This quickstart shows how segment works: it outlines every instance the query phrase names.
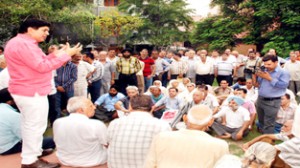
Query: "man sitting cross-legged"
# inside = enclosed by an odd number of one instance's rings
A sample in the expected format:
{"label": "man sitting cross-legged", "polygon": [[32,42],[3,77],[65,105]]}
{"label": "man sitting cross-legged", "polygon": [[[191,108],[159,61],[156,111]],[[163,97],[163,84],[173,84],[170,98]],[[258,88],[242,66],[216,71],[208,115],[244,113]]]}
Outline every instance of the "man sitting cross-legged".
{"label": "man sitting cross-legged", "polygon": [[245,101],[241,98],[237,96],[231,96],[226,100],[229,102],[228,107],[223,107],[218,113],[214,115],[214,119],[215,118],[223,117],[223,121],[224,122],[220,123],[216,121],[213,123],[212,128],[217,134],[220,138],[231,138],[234,140],[240,140],[245,136],[248,134],[248,128],[250,119],[250,115],[248,111],[243,107],[241,106],[244,102]]}
{"label": "man sitting cross-legged", "polygon": [[146,155],[151,143],[154,136],[163,131],[170,131],[171,129],[168,123],[153,117],[150,112],[152,103],[150,96],[144,95],[138,95],[130,98],[130,105],[132,110],[129,112],[128,116],[113,120],[110,124],[108,128],[108,167],[115,168],[139,168],[143,165]]}
{"label": "man sitting cross-legged", "polygon": [[213,122],[212,111],[208,106],[204,105],[196,105],[190,109],[188,113],[184,115],[184,120],[188,129],[182,129],[178,131],[168,132],[163,132],[159,134],[154,138],[145,163],[144,168],[195,168],[193,167],[202,168],[212,168],[217,161],[224,155],[228,153],[228,144],[223,140],[218,139],[211,136],[204,132]]}
{"label": "man sitting cross-legged", "polygon": [[67,109],[70,113],[70,115],[66,117],[58,119],[54,122],[53,131],[54,136],[54,140],[57,146],[57,156],[60,162],[65,165],[70,166],[81,167],[85,167],[94,166],[106,163],[107,159],[106,147],[107,128],[101,121],[89,118],[93,116],[95,112],[95,107],[93,103],[88,99],[84,97],[74,97],[69,99]]}

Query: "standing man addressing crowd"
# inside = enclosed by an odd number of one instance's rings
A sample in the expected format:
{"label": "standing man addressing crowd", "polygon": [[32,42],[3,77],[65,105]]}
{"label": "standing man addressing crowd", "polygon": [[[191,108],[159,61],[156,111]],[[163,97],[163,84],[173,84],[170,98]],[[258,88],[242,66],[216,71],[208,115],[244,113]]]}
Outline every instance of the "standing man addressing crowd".
{"label": "standing man addressing crowd", "polygon": [[264,134],[269,133],[274,133],[275,120],[280,107],[281,102],[281,98],[285,93],[288,86],[290,77],[289,73],[283,70],[278,64],[278,56],[267,54],[269,55],[264,56],[263,60],[265,69],[262,68],[253,75],[253,79],[258,87],[258,94],[259,94],[256,105],[259,123]]}
{"label": "standing man addressing crowd", "polygon": [[10,40],[7,44],[5,50],[5,57],[7,61],[7,65],[10,76],[9,87],[9,91],[21,112],[21,132],[23,140],[22,155],[21,153],[22,161],[22,168],[35,168],[39,167],[50,168],[59,167],[59,164],[49,163],[38,159],[42,152],[41,145],[42,147],[43,134],[47,126],[47,120],[48,108],[49,108],[47,96],[51,89],[51,85],[52,71],[58,68],[71,59],[71,56],[78,52],[80,52],[82,48],[79,44],[72,48],[68,44],[61,49],[54,52],[47,56],[46,56],[38,45],[39,42],[43,42],[49,34],[50,24],[44,21],[35,19],[28,19],[21,24],[18,35]]}

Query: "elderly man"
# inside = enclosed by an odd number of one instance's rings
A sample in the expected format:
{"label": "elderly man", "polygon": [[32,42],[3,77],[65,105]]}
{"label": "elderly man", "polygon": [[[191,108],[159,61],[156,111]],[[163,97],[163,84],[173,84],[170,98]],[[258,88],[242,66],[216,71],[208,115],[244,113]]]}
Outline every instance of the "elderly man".
{"label": "elderly man", "polygon": [[108,167],[121,168],[142,167],[148,150],[154,136],[163,131],[170,131],[171,129],[168,123],[158,119],[154,118],[150,113],[152,102],[151,98],[146,95],[139,95],[130,99],[130,103],[132,109],[127,117],[120,118],[115,120],[111,122],[108,128]]}
{"label": "elderly man", "polygon": [[129,112],[130,110],[129,105],[130,99],[134,96],[138,95],[139,94],[138,89],[136,86],[129,86],[126,88],[127,96],[121,99],[116,103],[115,104],[114,106],[116,110],[120,110],[124,112]]}
{"label": "elderly man", "polygon": [[178,131],[170,132],[164,132],[157,135],[154,139],[152,143],[145,163],[143,168],[181,168],[186,167],[190,168],[194,167],[203,168],[208,168],[213,167],[216,162],[225,154],[229,153],[229,148],[227,143],[223,140],[218,139],[211,136],[204,132],[213,122],[212,112],[208,106],[204,105],[197,105],[190,109],[187,115],[184,115],[184,120],[188,129],[183,129]]}
{"label": "elderly man", "polygon": [[101,94],[109,93],[108,92],[108,91],[111,85],[113,85],[115,81],[114,82],[115,76],[115,71],[116,69],[112,61],[111,63],[107,58],[108,56],[106,51],[102,51],[100,52],[99,53],[99,62],[103,64],[104,69],[103,72],[104,72],[103,76],[101,80]]}
{"label": "elderly man", "polygon": [[255,138],[252,140],[248,142],[243,145],[243,149],[245,150],[247,149],[255,143],[261,141],[267,142],[273,144],[275,140],[279,140],[284,142],[282,144],[276,145],[276,148],[282,152],[283,153],[278,156],[280,157],[276,156],[276,158],[272,165],[272,166],[277,167],[286,167],[284,168],[290,167],[285,165],[287,164],[291,164],[290,166],[295,165],[298,165],[299,159],[299,157],[290,157],[291,155],[295,156],[299,156],[299,137],[298,139],[294,137],[295,133],[291,131],[294,129],[293,123],[295,123],[294,120],[289,120],[284,123],[284,124],[279,134],[265,134]]}
{"label": "elderly man", "polygon": [[89,119],[94,115],[95,111],[95,107],[93,103],[88,99],[84,97],[74,97],[68,100],[67,108],[70,113],[70,115],[66,117],[58,119],[54,122],[53,131],[54,136],[54,140],[57,146],[57,156],[60,162],[65,165],[69,166],[80,167],[87,167],[94,166],[106,163],[107,159],[106,146],[107,129],[104,123],[100,121],[93,119]]}
{"label": "elderly man", "polygon": [[247,149],[253,144],[260,141],[267,141],[269,142],[275,140],[287,141],[288,140],[292,137],[293,137],[292,132],[293,124],[294,120],[287,120],[284,124],[282,128],[280,133],[272,134],[266,134],[259,136],[248,142],[243,145],[243,149]]}
{"label": "elderly man", "polygon": [[156,110],[156,108],[162,105],[165,105],[165,109],[168,110],[179,110],[183,105],[183,100],[177,96],[178,94],[178,89],[173,87],[172,87],[168,89],[169,93],[169,96],[165,96],[162,98],[157,102],[155,104],[152,108],[154,110]]}
{"label": "elderly man", "polygon": [[182,119],[183,115],[188,113],[188,112],[193,106],[202,104],[202,102],[204,98],[205,93],[203,91],[197,90],[193,93],[193,100],[185,104],[179,111],[172,122],[171,123],[171,127],[174,128],[178,122]]}
{"label": "elderly man", "polygon": [[249,133],[248,128],[250,120],[250,115],[248,111],[243,107],[241,106],[244,102],[245,101],[241,98],[237,96],[232,96],[227,99],[229,103],[228,107],[223,107],[218,113],[214,115],[214,118],[224,117],[222,123],[220,123],[216,121],[213,123],[212,128],[217,134],[220,138],[231,138],[234,140],[240,140]]}
{"label": "elderly man", "polygon": [[297,59],[296,55],[294,51],[291,51],[290,54],[290,60],[286,62],[283,69],[290,73],[291,78],[290,79],[288,88],[289,88],[296,96],[299,91],[300,93],[300,63]]}

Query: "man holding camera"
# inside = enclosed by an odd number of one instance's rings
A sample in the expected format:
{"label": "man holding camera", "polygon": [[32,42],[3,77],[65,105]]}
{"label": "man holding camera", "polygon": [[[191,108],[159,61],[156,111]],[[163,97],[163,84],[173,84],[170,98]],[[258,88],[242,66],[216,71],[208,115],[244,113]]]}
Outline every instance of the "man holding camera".
{"label": "man holding camera", "polygon": [[256,106],[260,128],[264,134],[270,134],[274,133],[274,125],[278,110],[279,110],[281,102],[281,98],[285,93],[288,86],[290,77],[289,73],[283,70],[278,64],[278,56],[267,54],[269,55],[264,56],[262,60],[265,68],[262,68],[256,71],[253,75],[253,79],[255,84],[258,88],[258,97],[257,101]]}

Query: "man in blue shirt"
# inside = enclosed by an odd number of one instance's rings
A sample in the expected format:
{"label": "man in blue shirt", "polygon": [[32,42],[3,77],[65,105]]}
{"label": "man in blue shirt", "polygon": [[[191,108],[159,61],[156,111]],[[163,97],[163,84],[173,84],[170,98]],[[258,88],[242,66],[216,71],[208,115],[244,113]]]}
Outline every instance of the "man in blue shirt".
{"label": "man in blue shirt", "polygon": [[256,86],[258,86],[258,93],[259,95],[257,101],[256,106],[260,128],[264,134],[270,134],[274,133],[274,126],[276,117],[280,107],[281,102],[281,98],[285,93],[289,83],[290,76],[288,72],[283,70],[278,64],[278,56],[267,54],[269,55],[264,56],[262,60],[263,60],[265,68],[260,68],[260,70],[256,70],[256,72],[253,76],[253,80],[255,81]]}
{"label": "man in blue shirt", "polygon": [[[8,104],[4,103],[0,103],[0,138],[0,155],[5,155],[17,153],[21,152],[22,148],[21,125],[20,127],[21,118],[21,114],[19,113],[12,107]],[[44,138],[42,148],[46,150],[42,153],[43,156],[52,153],[55,147],[55,145],[52,139],[53,138]]]}
{"label": "man in blue shirt", "polygon": [[97,107],[96,112],[95,110],[95,115],[94,117],[102,121],[107,122],[117,117],[117,114],[114,105],[121,99],[125,97],[123,94],[118,92],[118,88],[116,85],[112,85],[109,90],[109,93],[107,93],[99,97],[94,103]]}

